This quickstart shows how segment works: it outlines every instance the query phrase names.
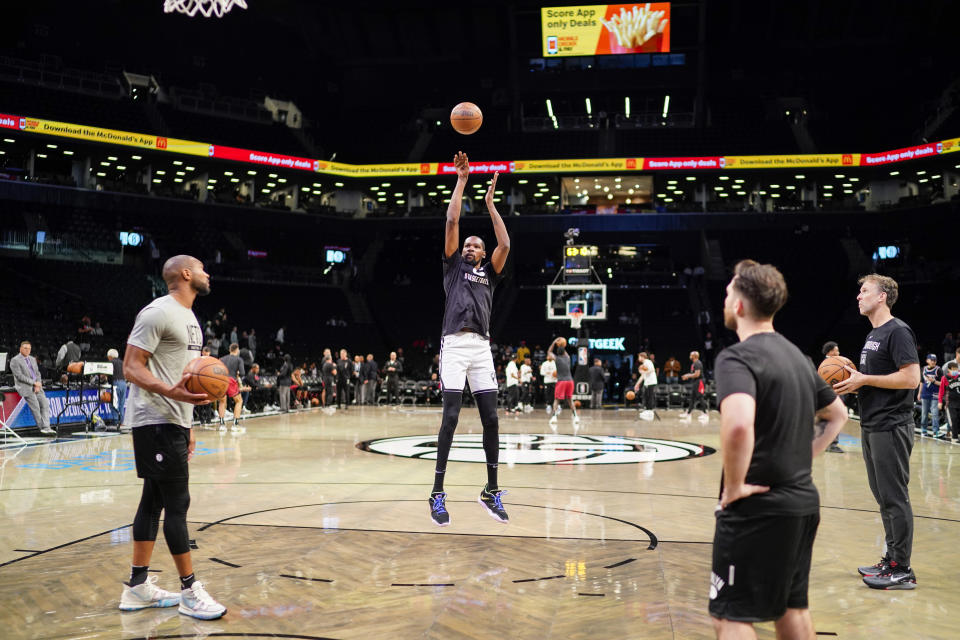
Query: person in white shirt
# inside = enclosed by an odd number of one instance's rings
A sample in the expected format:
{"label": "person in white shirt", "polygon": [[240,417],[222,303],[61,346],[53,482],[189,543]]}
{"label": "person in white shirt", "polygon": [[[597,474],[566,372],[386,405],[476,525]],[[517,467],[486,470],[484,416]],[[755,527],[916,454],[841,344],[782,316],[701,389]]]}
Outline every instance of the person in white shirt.
{"label": "person in white shirt", "polygon": [[639,375],[638,380],[634,388],[634,392],[639,392],[642,385],[643,389],[642,396],[644,409],[650,411],[655,410],[655,390],[658,383],[656,372],[652,362],[648,357],[646,352],[641,352],[638,356],[638,369]]}
{"label": "person in white shirt", "polygon": [[552,406],[554,399],[554,391],[557,380],[557,370],[553,353],[546,353],[546,360],[540,365],[540,374],[544,384],[544,398],[546,405],[546,411],[549,416],[552,412]]}
{"label": "person in white shirt", "polygon": [[520,367],[520,381],[522,389],[521,403],[521,407],[524,412],[529,412],[533,410],[533,371],[531,358],[526,357],[523,363]]}
{"label": "person in white shirt", "polygon": [[506,405],[508,413],[516,412],[520,410],[519,403],[519,391],[520,375],[516,360],[512,358],[508,363],[505,370],[506,378]]}

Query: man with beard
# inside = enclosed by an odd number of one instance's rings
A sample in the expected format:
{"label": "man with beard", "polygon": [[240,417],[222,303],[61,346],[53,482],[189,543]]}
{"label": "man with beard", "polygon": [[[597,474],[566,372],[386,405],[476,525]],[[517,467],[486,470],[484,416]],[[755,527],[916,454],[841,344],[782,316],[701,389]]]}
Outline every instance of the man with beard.
{"label": "man with beard", "polygon": [[[210,293],[209,277],[200,261],[190,256],[180,255],[167,260],[162,272],[169,294],[156,299],[139,312],[128,340],[124,363],[124,376],[132,386],[126,414],[132,435],[137,475],[144,480],[140,504],[133,522],[133,555],[130,579],[124,585],[119,608],[124,611],[179,605],[179,613],[202,619],[214,619],[223,616],[227,609],[211,597],[194,577],[186,517],[190,502],[188,464],[196,445],[192,425],[192,406],[209,402],[207,395],[191,393],[185,386],[190,374],[183,374],[185,367],[201,354],[203,332],[192,310],[195,297]],[[164,536],[180,578],[180,593],[166,591],[156,586],[157,576],[148,577],[148,568],[157,536],[161,511],[164,519]]]}
{"label": "man with beard", "polygon": [[457,175],[457,182],[448,206],[443,257],[443,284],[446,297],[442,329],[440,374],[443,396],[442,420],[438,440],[434,487],[429,499],[432,521],[439,526],[449,525],[450,517],[445,506],[444,478],[448,456],[461,409],[464,386],[467,382],[476,401],[483,429],[482,441],[487,470],[487,482],[480,494],[479,501],[491,517],[502,523],[508,523],[508,518],[501,501],[502,491],[498,489],[497,470],[499,451],[499,434],[497,410],[498,383],[490,345],[489,328],[493,291],[503,277],[503,271],[510,247],[510,240],[506,227],[493,202],[498,174],[494,174],[485,197],[497,241],[489,262],[482,262],[487,254],[483,240],[473,235],[465,239],[462,251],[458,252],[460,207],[470,169],[467,155],[459,151],[454,159]]}
{"label": "man with beard", "polygon": [[782,275],[775,267],[745,260],[737,264],[724,301],[724,324],[738,334],[739,343],[721,352],[716,363],[717,393],[721,415],[720,448],[724,459],[713,546],[709,610],[718,638],[755,638],[752,623],[775,620],[776,636],[785,639],[807,639],[815,637],[808,606],[808,587],[812,550],[819,522],[819,496],[811,476],[812,457],[823,452],[848,419],[844,404],[808,364],[807,357],[773,327],[773,317],[787,299],[787,288]]}

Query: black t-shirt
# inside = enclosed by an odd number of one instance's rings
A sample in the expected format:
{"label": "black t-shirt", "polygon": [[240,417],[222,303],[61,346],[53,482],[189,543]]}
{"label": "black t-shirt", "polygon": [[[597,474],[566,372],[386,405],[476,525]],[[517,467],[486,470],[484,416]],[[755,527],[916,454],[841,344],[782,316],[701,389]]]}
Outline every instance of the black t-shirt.
{"label": "black t-shirt", "polygon": [[443,284],[446,297],[442,329],[442,336],[453,334],[467,328],[489,339],[489,325],[493,292],[498,283],[503,279],[503,275],[495,272],[490,261],[476,268],[463,261],[462,255],[456,251],[452,256],[443,258]]}
{"label": "black t-shirt", "polygon": [[221,363],[225,366],[231,378],[237,379],[242,377],[245,372],[244,364],[241,358],[237,355],[228,354],[220,358]]}
{"label": "black t-shirt", "polygon": [[589,373],[591,388],[594,391],[603,390],[605,381],[602,367],[594,365],[589,368]]}
{"label": "black t-shirt", "polygon": [[745,483],[770,486],[769,492],[751,496],[732,503],[724,511],[737,514],[804,515],[815,513],[819,510],[819,495],[811,479],[812,447],[816,412],[833,402],[837,395],[815,372],[799,349],[780,334],[771,332],[757,334],[719,353],[716,366],[718,404],[731,394],[746,393],[755,399],[754,446]]}
{"label": "black t-shirt", "polygon": [[332,380],[333,376],[333,371],[336,366],[332,360],[326,360],[322,365],[321,369],[322,377],[328,380]]}
{"label": "black t-shirt", "polygon": [[699,376],[687,380],[686,383],[698,390],[700,390],[705,383],[703,375],[703,371],[704,369],[702,361],[691,362],[690,373],[695,373],[699,372]]}
{"label": "black t-shirt", "polygon": [[[881,326],[873,329],[868,335],[861,353],[859,370],[866,375],[885,375],[897,372],[902,366],[919,362],[915,334],[904,321],[893,318]],[[862,430],[871,432],[888,431],[913,421],[913,406],[916,389],[886,389],[870,386],[861,386],[858,392]]]}

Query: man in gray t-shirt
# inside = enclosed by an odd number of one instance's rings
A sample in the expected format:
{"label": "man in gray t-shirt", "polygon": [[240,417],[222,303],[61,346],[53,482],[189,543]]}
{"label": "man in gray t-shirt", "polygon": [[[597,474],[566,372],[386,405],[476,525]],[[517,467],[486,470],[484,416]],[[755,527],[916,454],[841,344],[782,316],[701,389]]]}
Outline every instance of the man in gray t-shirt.
{"label": "man in gray t-shirt", "polygon": [[579,426],[579,419],[573,399],[574,383],[571,367],[571,360],[569,355],[566,351],[566,338],[558,337],[552,342],[547,352],[555,355],[557,382],[554,393],[553,410],[549,423],[552,430],[556,431],[561,400],[565,400],[572,413],[572,422],[575,433]]}
{"label": "man in gray t-shirt", "polygon": [[[131,426],[137,474],[144,482],[138,509],[132,525],[133,553],[130,580],[124,584],[119,609],[129,611],[152,607],[179,606],[180,613],[202,619],[220,618],[227,609],[208,595],[194,576],[186,520],[190,500],[188,484],[188,462],[195,448],[195,437],[191,428],[192,405],[210,402],[206,394],[194,394],[186,388],[187,377],[183,372],[188,363],[200,355],[204,335],[191,308],[196,296],[210,293],[209,277],[198,259],[182,255],[171,258],[163,265],[163,276],[170,294],[153,301],[138,314],[128,340],[124,362],[124,377],[132,385],[126,421]],[[164,536],[180,578],[180,593],[163,590],[155,585],[156,578],[147,579],[148,567],[157,536],[161,511],[164,519]]]}

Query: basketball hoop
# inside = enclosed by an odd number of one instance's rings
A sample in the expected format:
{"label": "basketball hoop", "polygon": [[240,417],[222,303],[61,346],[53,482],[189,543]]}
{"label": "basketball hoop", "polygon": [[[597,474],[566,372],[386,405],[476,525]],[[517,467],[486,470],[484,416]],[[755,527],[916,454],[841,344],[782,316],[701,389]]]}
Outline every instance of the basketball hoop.
{"label": "basketball hoop", "polygon": [[235,5],[246,10],[247,5],[245,0],[164,0],[164,13],[180,12],[192,17],[199,13],[205,17],[209,17],[214,16],[219,18],[231,10]]}
{"label": "basketball hoop", "polygon": [[579,311],[575,311],[570,314],[570,324],[571,328],[579,330],[581,326],[582,319],[584,314]]}

